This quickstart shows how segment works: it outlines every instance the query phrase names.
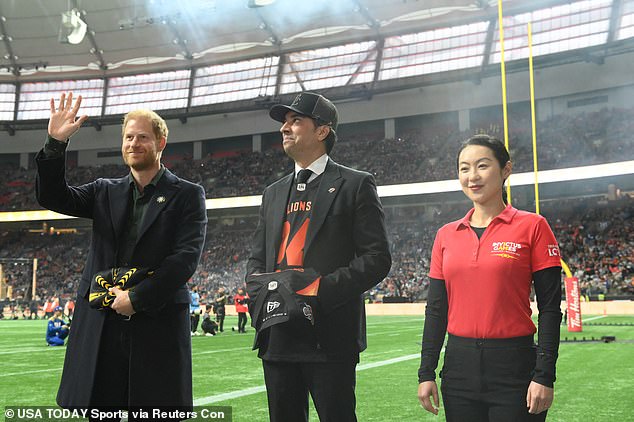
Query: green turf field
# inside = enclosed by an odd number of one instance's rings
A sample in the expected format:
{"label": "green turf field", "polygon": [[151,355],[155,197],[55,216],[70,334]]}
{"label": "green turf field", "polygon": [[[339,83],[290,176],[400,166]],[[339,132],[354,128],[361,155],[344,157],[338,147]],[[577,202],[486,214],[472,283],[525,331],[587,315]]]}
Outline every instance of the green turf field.
{"label": "green turf field", "polygon": [[[634,415],[634,326],[606,326],[589,324],[608,323],[634,323],[633,316],[585,316],[583,333],[569,333],[562,326],[562,337],[599,337],[607,335],[616,336],[615,343],[588,342],[582,343],[561,343],[558,367],[558,380],[555,387],[555,401],[549,415],[549,421],[633,421]],[[423,317],[389,316],[391,317],[368,317],[368,350],[363,353],[357,376],[357,413],[360,421],[406,421],[444,420],[441,407],[440,419],[424,412],[417,402],[417,374]],[[267,421],[266,399],[260,363],[252,349],[253,331],[242,334],[226,330],[222,335],[214,337],[193,337],[194,393],[195,404],[233,406],[233,421]],[[0,322],[0,359],[2,363],[0,375],[0,406],[40,406],[53,405],[63,363],[64,347],[47,347],[44,340],[45,321],[4,321]],[[237,325],[237,318],[229,317],[225,326]],[[311,421],[317,421],[316,413],[311,407]]]}

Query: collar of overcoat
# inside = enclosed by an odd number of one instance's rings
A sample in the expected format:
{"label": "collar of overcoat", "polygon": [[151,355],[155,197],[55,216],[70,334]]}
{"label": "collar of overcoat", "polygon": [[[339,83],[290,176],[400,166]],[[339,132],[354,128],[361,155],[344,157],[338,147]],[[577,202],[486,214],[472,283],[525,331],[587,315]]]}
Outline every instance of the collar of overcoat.
{"label": "collar of overcoat", "polygon": [[[144,234],[155,220],[161,211],[165,209],[178,190],[178,178],[166,168],[163,175],[158,181],[153,194],[148,204],[147,211],[141,224],[137,240],[141,239]],[[108,186],[108,200],[110,209],[111,221],[117,243],[118,243],[126,225],[126,220],[131,200],[130,185],[128,177],[119,179],[114,183]]]}

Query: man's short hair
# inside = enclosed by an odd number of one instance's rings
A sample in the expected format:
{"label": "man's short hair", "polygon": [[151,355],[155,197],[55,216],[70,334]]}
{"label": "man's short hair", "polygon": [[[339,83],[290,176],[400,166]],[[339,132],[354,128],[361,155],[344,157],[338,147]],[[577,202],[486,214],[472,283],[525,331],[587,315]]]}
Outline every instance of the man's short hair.
{"label": "man's short hair", "polygon": [[139,110],[134,110],[126,114],[124,117],[122,125],[122,136],[124,136],[125,130],[129,120],[142,118],[146,119],[150,121],[152,125],[153,132],[156,138],[159,139],[163,137],[167,140],[168,136],[169,130],[166,123],[164,119],[155,112],[151,110],[147,109],[137,109]]}

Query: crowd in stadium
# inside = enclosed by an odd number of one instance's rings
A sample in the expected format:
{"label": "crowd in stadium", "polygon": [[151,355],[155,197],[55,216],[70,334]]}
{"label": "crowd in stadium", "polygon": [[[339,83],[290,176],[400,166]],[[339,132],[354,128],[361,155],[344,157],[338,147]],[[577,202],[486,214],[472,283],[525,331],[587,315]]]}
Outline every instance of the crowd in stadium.
{"label": "crowd in stadium", "polygon": [[574,274],[580,281],[581,295],[634,294],[634,201],[628,196],[612,204],[599,204],[591,206],[581,201],[571,201],[567,204],[557,204],[557,209],[550,213],[553,217],[551,223],[559,241],[562,254]]}
{"label": "crowd in stadium", "polygon": [[[547,205],[543,213],[548,218],[559,241],[563,255],[580,282],[583,296],[634,293],[634,205],[631,198],[598,205],[596,198],[566,200],[550,210]],[[459,142],[468,136],[450,124],[422,130],[417,128],[403,129],[396,139],[381,139],[381,135],[350,137],[339,142],[332,154],[333,159],[343,164],[370,171],[374,174],[379,185],[450,179],[455,177],[455,165],[452,161]],[[560,168],[632,159],[631,137],[634,132],[634,109],[604,109],[594,112],[557,116],[541,123],[538,136],[540,169]],[[418,301],[426,298],[428,283],[427,275],[430,252],[436,230],[444,223],[461,217],[466,210],[446,205],[434,206],[423,222],[419,208],[388,213],[388,229],[392,246],[393,266],[388,277],[368,293],[368,301],[381,301],[388,296],[409,301]],[[280,149],[271,148],[261,152],[243,152],[218,158],[211,154],[199,160],[183,157],[171,160],[168,151],[164,160],[177,175],[204,185],[208,197],[219,197],[260,194],[264,187],[291,169],[291,162]],[[87,234],[80,230],[78,234],[50,235],[6,231],[0,234],[0,258],[38,258],[37,296],[40,302],[52,297],[68,299],[73,295],[80,277],[89,240]],[[221,286],[233,292],[242,285],[251,236],[257,222],[255,217],[211,221],[201,263],[190,283],[199,286],[203,303]],[[34,192],[35,171],[6,166],[0,172],[0,211],[38,209]],[[532,158],[530,124],[516,116],[510,130],[510,144],[516,172],[532,171]],[[30,297],[32,263],[23,261],[4,262],[4,274],[16,298]],[[97,167],[74,167],[68,174],[69,184],[79,184],[101,177],[115,177],[127,174],[124,165],[105,165]],[[472,126],[501,137],[501,123],[493,113],[474,122]]]}
{"label": "crowd in stadium", "polygon": [[[373,139],[353,137],[342,138],[332,153],[333,159],[342,164],[368,171],[374,174],[379,185],[452,179],[455,175],[453,158],[460,142],[474,131],[484,131],[503,138],[498,112],[472,123],[473,131],[463,132],[450,125],[421,129],[403,129],[395,139],[382,139],[380,134]],[[538,137],[540,170],[604,163],[634,159],[634,151],[631,146],[634,129],[634,109],[605,109],[599,111],[557,116],[540,123]],[[242,152],[217,158],[212,154],[198,160],[180,156],[176,159],[169,155],[169,143],[163,161],[179,176],[203,185],[209,198],[246,195],[260,195],[266,186],[290,170],[291,162],[280,148],[270,148],[260,152]],[[8,165],[0,171],[0,211],[39,209],[34,192],[35,169],[27,170]],[[516,172],[532,171],[532,144],[529,120],[517,117],[511,120],[509,142]],[[126,167],[122,164],[93,167],[76,167],[68,173],[69,184],[80,184],[102,177],[119,177],[127,173]]]}
{"label": "crowd in stadium", "polygon": [[[594,197],[544,203],[542,212],[548,219],[559,242],[564,259],[580,282],[582,296],[617,295],[634,295],[634,199],[626,195],[617,200],[611,201]],[[387,226],[392,250],[393,264],[389,276],[367,294],[368,301],[383,301],[387,297],[395,297],[407,301],[419,301],[427,298],[429,259],[436,230],[445,223],[460,218],[467,211],[467,205],[440,204],[423,209],[416,207],[391,209],[387,210]],[[60,305],[73,297],[81,274],[89,241],[88,235],[81,231],[76,234],[49,235],[6,231],[0,234],[0,258],[38,258],[37,296],[41,305],[51,297],[60,298]],[[251,237],[258,218],[252,217],[211,220],[201,262],[190,284],[199,286],[202,304],[208,303],[219,287],[225,287],[232,295],[244,282],[245,265],[249,252]],[[27,308],[25,296],[29,300],[32,275],[32,263],[4,262],[4,273],[17,301],[12,303]],[[21,310],[16,310],[18,317],[22,316]]]}

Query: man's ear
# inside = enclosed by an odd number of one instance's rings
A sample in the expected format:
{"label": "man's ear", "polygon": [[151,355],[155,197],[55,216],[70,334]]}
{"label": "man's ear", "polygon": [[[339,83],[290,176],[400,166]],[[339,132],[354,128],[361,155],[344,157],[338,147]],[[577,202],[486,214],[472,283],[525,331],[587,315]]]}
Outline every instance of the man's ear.
{"label": "man's ear", "polygon": [[318,138],[320,142],[322,142],[327,138],[329,134],[331,129],[330,127],[326,125],[323,125],[318,127]]}
{"label": "man's ear", "polygon": [[161,152],[165,149],[166,145],[167,142],[165,137],[161,137],[159,141],[159,145],[158,150]]}

